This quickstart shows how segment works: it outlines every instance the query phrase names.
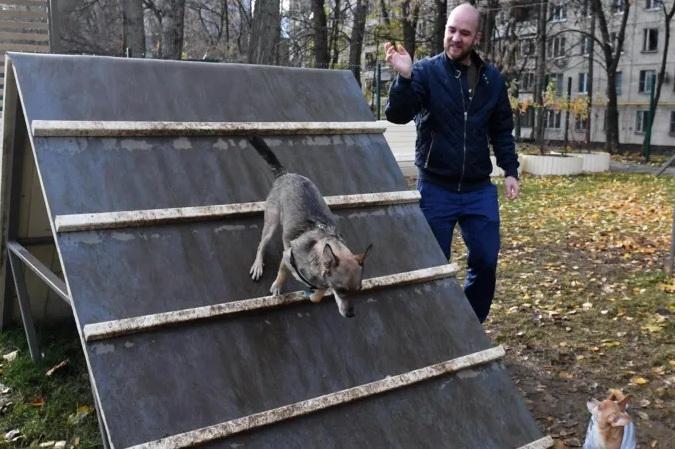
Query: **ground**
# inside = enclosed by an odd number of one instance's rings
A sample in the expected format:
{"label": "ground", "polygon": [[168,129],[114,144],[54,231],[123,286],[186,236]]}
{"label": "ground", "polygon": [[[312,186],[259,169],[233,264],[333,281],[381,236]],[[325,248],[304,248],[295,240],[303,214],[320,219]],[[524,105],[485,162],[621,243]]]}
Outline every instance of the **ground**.
{"label": "ground", "polygon": [[[578,447],[582,444],[589,416],[585,404],[590,397],[603,398],[608,388],[621,388],[633,396],[629,412],[636,423],[641,448],[674,448],[675,434],[675,349],[673,317],[675,313],[675,278],[663,273],[669,253],[675,178],[613,173],[573,177],[523,177],[521,199],[506,202],[501,191],[502,246],[495,303],[485,327],[491,339],[507,348],[507,364],[542,432],[554,436],[557,448]],[[0,432],[19,431],[15,442],[0,442],[0,448],[25,447],[52,440],[66,440],[68,447],[101,448],[86,370],[76,335],[72,329],[42,332],[47,360],[39,366],[31,364],[20,329],[0,333],[0,356],[19,349],[15,361],[0,360]],[[465,250],[459,235],[453,244],[453,260],[463,266]]]}

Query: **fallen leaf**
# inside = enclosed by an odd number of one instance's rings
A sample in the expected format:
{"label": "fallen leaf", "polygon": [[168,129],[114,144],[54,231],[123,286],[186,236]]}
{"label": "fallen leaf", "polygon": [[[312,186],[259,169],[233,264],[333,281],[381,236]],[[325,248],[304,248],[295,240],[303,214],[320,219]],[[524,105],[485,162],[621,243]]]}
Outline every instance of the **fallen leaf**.
{"label": "fallen leaf", "polygon": [[17,356],[19,351],[17,350],[14,351],[9,353],[8,353],[2,356],[5,361],[11,362],[15,360]]}
{"label": "fallen leaf", "polygon": [[50,368],[46,373],[46,376],[50,377],[51,376],[58,370],[68,365],[69,359],[67,359]]}
{"label": "fallen leaf", "polygon": [[41,407],[44,406],[45,402],[45,399],[41,396],[39,396],[35,398],[30,402],[30,405],[37,407]]}
{"label": "fallen leaf", "polygon": [[632,383],[638,385],[643,385],[649,383],[649,380],[643,377],[639,376],[635,376],[630,379],[631,384]]}

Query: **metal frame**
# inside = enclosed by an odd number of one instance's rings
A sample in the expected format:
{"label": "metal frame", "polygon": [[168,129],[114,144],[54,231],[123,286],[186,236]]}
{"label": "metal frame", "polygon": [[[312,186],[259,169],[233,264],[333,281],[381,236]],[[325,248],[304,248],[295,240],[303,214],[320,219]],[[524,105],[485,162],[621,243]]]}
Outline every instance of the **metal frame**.
{"label": "metal frame", "polygon": [[[83,333],[86,341],[90,342],[136,333],[167,326],[181,324],[261,309],[283,306],[309,300],[303,292],[298,291],[276,296],[271,295],[257,298],[224,302],[212,305],[180,310],[134,317],[85,325]],[[393,286],[400,286],[430,281],[455,276],[458,270],[457,266],[453,264],[439,266],[363,280],[362,291],[368,291]]]}
{"label": "metal frame", "polygon": [[131,121],[63,121],[33,120],[32,125],[32,134],[36,137],[168,137],[225,136],[236,136],[259,135],[263,136],[280,135],[299,135],[366,134],[384,133],[386,127],[375,122],[193,122]]}
{"label": "metal frame", "polygon": [[240,433],[350,402],[404,387],[465,369],[482,365],[503,358],[505,354],[503,346],[498,346],[492,348],[393,376],[389,376],[379,380],[317,397],[246,416],[221,423],[134,446],[128,449],[177,449],[191,447],[221,439]]}
{"label": "metal frame", "polygon": [[[147,226],[205,219],[219,219],[263,213],[265,201],[255,202],[205,206],[158,209],[81,214],[59,215],[54,218],[56,232],[71,232],[121,228],[136,226]],[[324,198],[328,206],[332,209],[341,209],[359,207],[367,207],[417,203],[421,197],[419,192],[415,190],[407,191],[371,193],[363,194],[329,196]]]}

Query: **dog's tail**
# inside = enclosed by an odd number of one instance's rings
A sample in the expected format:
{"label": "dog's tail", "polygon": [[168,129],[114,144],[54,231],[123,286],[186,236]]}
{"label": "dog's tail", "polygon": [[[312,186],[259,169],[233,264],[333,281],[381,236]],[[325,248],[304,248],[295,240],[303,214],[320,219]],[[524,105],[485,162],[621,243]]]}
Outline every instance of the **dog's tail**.
{"label": "dog's tail", "polygon": [[276,156],[262,138],[258,136],[253,136],[248,139],[252,145],[260,155],[268,164],[271,168],[275,178],[281,176],[287,172]]}

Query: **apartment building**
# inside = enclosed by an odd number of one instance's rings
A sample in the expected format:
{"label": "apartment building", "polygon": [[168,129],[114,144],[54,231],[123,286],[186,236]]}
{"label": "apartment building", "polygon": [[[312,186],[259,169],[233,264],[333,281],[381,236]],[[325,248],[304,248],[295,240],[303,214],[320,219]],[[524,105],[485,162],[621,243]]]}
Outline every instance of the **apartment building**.
{"label": "apartment building", "polygon": [[[589,95],[590,65],[592,59],[593,105],[590,116],[590,129],[588,130],[586,120],[570,117],[567,127],[569,142],[584,142],[589,131],[591,142],[605,142],[605,118],[607,99],[606,93],[607,83],[603,57],[597,44],[592,58],[590,57],[591,39],[578,31],[590,32],[591,27],[590,7],[587,3],[575,8],[569,2],[562,0],[550,0],[547,27],[547,81],[554,83],[559,94],[566,95],[570,79],[572,97]],[[616,82],[619,114],[619,137],[622,144],[642,145],[649,111],[651,89],[660,67],[665,47],[665,22],[660,0],[635,0],[631,6],[627,23],[623,51],[618,65]],[[675,147],[675,39],[671,39],[665,77],[658,108],[655,114],[651,140],[653,146]],[[531,23],[521,24],[519,30],[520,56],[524,66],[519,82],[519,95],[521,99],[532,98],[535,80],[536,60],[536,14],[531,14]],[[548,111],[545,120],[546,124],[545,139],[555,141],[564,139],[566,125],[565,112]],[[605,0],[610,36],[615,38],[618,33],[622,17],[625,12],[625,0]],[[532,111],[520,117],[521,137],[531,137],[534,115]],[[503,29],[508,11],[497,17]],[[600,36],[599,28],[596,24],[596,36]]]}

